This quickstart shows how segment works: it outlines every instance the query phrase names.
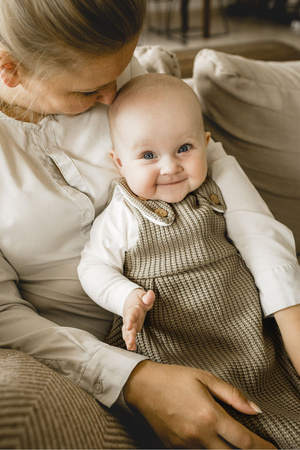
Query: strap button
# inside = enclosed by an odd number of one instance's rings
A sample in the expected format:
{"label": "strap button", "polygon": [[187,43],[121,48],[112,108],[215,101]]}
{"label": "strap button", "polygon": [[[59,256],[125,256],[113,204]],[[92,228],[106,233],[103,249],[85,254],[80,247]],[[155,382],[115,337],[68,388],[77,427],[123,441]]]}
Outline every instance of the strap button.
{"label": "strap button", "polygon": [[164,209],[162,208],[158,208],[153,212],[159,216],[163,218],[168,216],[168,212]]}
{"label": "strap button", "polygon": [[220,204],[220,201],[217,195],[215,194],[211,194],[210,197],[211,201],[215,204],[217,205]]}

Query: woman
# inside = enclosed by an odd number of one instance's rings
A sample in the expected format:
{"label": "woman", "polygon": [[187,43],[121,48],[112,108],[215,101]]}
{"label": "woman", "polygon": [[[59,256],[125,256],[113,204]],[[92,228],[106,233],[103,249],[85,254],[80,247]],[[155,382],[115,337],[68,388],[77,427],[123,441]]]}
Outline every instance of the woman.
{"label": "woman", "polygon": [[[272,448],[271,444],[262,440],[233,420],[212,397],[225,401],[246,414],[255,414],[248,401],[240,392],[206,372],[175,366],[162,366],[137,355],[112,348],[102,343],[111,324],[111,316],[86,297],[79,284],[76,269],[94,217],[100,213],[106,202],[110,181],[118,175],[108,155],[110,140],[106,106],[113,102],[118,86],[144,71],[132,57],[143,22],[146,2],[142,0],[79,0],[0,0],[1,143],[1,193],[0,210],[1,289],[0,346],[21,350],[55,369],[85,390],[106,406],[123,402],[122,392],[128,406],[142,414],[166,446],[221,448]],[[211,165],[220,173],[215,182],[221,181],[223,170],[230,171],[232,179],[243,176],[219,145],[212,145],[209,156]],[[281,237],[282,248],[291,242],[289,232],[277,225],[264,205],[254,195],[254,208]],[[285,265],[294,262],[292,249],[288,255],[277,249]],[[268,260],[269,268],[276,268],[276,262]],[[250,189],[244,179],[245,190]],[[232,193],[231,204],[236,204]],[[226,202],[226,189],[222,188]],[[268,255],[268,243],[264,251]]]}

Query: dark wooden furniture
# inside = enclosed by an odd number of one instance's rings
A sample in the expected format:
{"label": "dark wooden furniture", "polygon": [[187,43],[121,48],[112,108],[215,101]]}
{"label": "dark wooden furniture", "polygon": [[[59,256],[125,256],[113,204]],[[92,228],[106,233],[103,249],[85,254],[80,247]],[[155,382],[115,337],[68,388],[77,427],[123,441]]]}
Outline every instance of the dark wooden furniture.
{"label": "dark wooden furniture", "polygon": [[[148,10],[148,15],[147,19],[149,31],[153,31],[159,34],[165,34],[171,38],[178,38],[185,43],[191,35],[192,30],[201,33],[202,37],[206,38],[211,35],[211,0],[202,0],[201,17],[201,23],[197,26],[191,26],[189,18],[190,10],[189,11],[190,0],[169,0],[162,2],[159,0],[153,0],[153,8]],[[219,9],[222,18],[224,31],[220,33],[229,33],[229,25],[223,0],[218,0]],[[180,14],[180,26],[174,27],[171,24],[174,14]]]}
{"label": "dark wooden furniture", "polygon": [[181,70],[182,78],[188,78],[192,77],[193,65],[194,59],[197,53],[203,48],[211,48],[215,50],[246,57],[252,59],[276,61],[300,60],[300,50],[290,45],[284,43],[273,41],[263,41],[261,42],[251,42],[220,46],[210,46],[209,44],[195,49],[182,50],[174,51],[178,59]]}
{"label": "dark wooden furniture", "polygon": [[[210,31],[210,0],[203,0],[202,15],[202,36],[205,38],[209,37]],[[181,0],[181,24],[182,40],[186,40],[189,27],[188,14],[189,0]]]}

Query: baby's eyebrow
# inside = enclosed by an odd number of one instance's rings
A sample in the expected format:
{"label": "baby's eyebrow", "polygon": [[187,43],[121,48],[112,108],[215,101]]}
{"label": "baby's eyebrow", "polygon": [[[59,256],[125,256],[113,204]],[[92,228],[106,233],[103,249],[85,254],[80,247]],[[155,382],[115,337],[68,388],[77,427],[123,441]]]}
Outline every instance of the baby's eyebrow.
{"label": "baby's eyebrow", "polygon": [[132,152],[137,155],[144,154],[142,153],[149,152],[155,152],[155,149],[152,148],[153,146],[141,143],[140,145],[133,146],[132,148]]}

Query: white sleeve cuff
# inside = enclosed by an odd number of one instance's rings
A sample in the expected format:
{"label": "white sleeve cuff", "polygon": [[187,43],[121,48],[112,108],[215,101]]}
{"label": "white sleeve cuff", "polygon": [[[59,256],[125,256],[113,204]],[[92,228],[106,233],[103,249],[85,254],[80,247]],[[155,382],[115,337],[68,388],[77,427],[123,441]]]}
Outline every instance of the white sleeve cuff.
{"label": "white sleeve cuff", "polygon": [[148,358],[139,354],[118,348],[106,345],[103,345],[93,356],[89,361],[83,373],[79,386],[84,390],[88,392],[102,404],[110,408],[119,398],[120,402],[120,394],[126,382],[132,371],[136,366],[140,362]]}
{"label": "white sleeve cuff", "polygon": [[[264,286],[263,289],[260,293],[261,304],[265,317],[269,316],[278,311],[285,308],[296,305],[300,303],[300,266],[296,264],[292,264],[284,266],[268,271],[266,271],[256,275],[256,285],[260,291],[260,285]],[[298,293],[297,297],[294,293]]]}

